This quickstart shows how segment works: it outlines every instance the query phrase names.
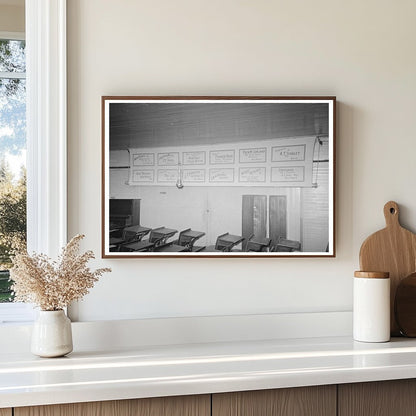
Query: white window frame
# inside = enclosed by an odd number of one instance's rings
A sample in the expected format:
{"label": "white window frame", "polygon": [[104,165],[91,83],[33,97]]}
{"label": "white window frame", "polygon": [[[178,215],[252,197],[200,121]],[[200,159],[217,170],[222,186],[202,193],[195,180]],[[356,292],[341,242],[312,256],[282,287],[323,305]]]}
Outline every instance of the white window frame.
{"label": "white window frame", "polygon": [[16,32],[4,31],[0,31],[0,37],[1,39],[12,40],[25,40],[25,33],[23,32]]}
{"label": "white window frame", "polygon": [[26,0],[27,101],[27,141],[28,213],[27,217],[28,227],[28,250],[42,252],[55,258],[67,239],[67,131],[66,30],[66,0]]}
{"label": "white window frame", "polygon": [[[67,91],[66,58],[66,0],[25,0],[26,37],[27,120],[27,241],[28,251],[41,252],[55,258],[67,240]],[[33,319],[33,309],[24,304],[1,304],[1,314],[4,322],[21,322]],[[13,34],[7,31],[8,39],[12,39]],[[22,35],[15,32],[14,36]]]}

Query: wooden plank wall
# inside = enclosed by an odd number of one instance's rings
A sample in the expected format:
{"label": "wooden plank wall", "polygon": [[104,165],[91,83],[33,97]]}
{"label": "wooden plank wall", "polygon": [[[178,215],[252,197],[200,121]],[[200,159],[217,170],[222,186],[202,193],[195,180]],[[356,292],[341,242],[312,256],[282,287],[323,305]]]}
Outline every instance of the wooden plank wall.
{"label": "wooden plank wall", "polygon": [[317,251],[321,252],[325,251],[328,241],[328,232],[329,234],[328,221],[329,210],[328,199],[329,195],[328,180],[329,167],[327,162],[320,162],[318,172],[316,163],[314,164],[313,177],[317,178],[318,188],[302,188],[302,219],[302,245],[303,251]]}

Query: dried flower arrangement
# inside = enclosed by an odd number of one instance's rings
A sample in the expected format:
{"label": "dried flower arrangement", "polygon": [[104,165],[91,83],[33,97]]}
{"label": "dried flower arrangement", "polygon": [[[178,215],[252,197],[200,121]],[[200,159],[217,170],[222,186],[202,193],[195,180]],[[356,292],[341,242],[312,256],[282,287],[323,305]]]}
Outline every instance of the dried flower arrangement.
{"label": "dried flower arrangement", "polygon": [[87,266],[88,261],[94,258],[93,251],[88,251],[79,255],[79,244],[85,235],[76,235],[63,249],[58,261],[54,261],[44,254],[35,254],[29,255],[27,251],[16,254],[13,259],[13,266],[10,272],[10,278],[13,282],[12,288],[15,295],[14,301],[33,303],[38,306],[41,310],[56,311],[68,306],[70,302],[80,299],[87,294],[102,274],[112,270],[108,268],[103,268],[92,271]]}

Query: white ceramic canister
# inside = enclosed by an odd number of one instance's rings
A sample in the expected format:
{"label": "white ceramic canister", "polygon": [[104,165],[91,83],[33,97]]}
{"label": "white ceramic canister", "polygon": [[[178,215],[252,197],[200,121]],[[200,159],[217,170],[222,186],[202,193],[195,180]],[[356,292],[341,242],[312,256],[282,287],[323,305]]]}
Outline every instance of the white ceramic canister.
{"label": "white ceramic canister", "polygon": [[386,342],[390,340],[390,281],[388,272],[371,272],[357,271],[354,274],[353,295],[353,337],[355,341],[370,342]]}

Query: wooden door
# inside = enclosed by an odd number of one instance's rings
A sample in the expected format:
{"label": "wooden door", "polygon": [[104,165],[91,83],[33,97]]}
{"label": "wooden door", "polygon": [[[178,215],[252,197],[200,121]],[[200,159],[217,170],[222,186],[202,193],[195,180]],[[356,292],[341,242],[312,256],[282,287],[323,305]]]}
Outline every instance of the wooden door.
{"label": "wooden door", "polygon": [[400,380],[347,384],[338,386],[338,416],[405,416],[416,415],[416,380],[410,379],[408,380]]}
{"label": "wooden door", "polygon": [[269,199],[269,237],[275,245],[279,238],[287,239],[287,199],[286,195],[272,195]]}
{"label": "wooden door", "polygon": [[129,400],[123,400],[66,404],[25,407],[15,408],[14,416],[210,416],[211,412],[210,405],[210,395],[195,395],[193,396],[185,396],[156,398]]}
{"label": "wooden door", "polygon": [[336,416],[336,386],[329,386],[307,387],[241,392],[218,394],[214,394],[212,400],[212,416],[321,416]]}
{"label": "wooden door", "polygon": [[243,246],[243,250],[246,250],[247,242],[251,235],[261,238],[266,238],[267,234],[267,195],[243,195],[242,200],[242,235],[245,239]]}
{"label": "wooden door", "polygon": [[0,410],[0,416],[12,416],[12,409],[8,409],[5,408],[1,409]]}
{"label": "wooden door", "polygon": [[140,199],[133,199],[132,202],[132,224],[135,225],[140,225]]}

